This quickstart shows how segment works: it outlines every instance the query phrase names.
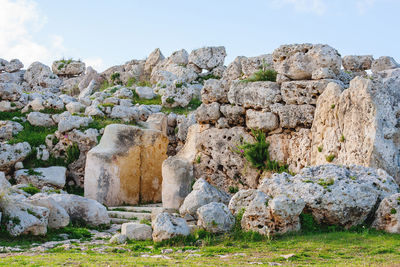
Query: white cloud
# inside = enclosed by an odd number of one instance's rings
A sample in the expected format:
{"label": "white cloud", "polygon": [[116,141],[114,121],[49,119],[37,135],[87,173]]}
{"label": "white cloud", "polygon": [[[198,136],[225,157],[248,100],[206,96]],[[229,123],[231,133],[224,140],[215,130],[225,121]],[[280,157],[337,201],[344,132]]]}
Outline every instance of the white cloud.
{"label": "white cloud", "polygon": [[49,42],[46,45],[46,40],[42,39],[40,43],[35,40],[35,34],[42,30],[48,19],[40,12],[37,3],[31,0],[18,0],[14,1],[8,0],[0,0],[0,58],[4,58],[7,60],[14,58],[20,59],[26,67],[34,61],[40,61],[46,64],[50,64],[58,55],[62,54],[66,50],[63,46],[63,40],[62,36],[56,35],[51,35],[47,36]]}
{"label": "white cloud", "polygon": [[313,13],[318,15],[322,15],[326,12],[327,8],[326,4],[324,0],[273,0],[272,3],[275,6],[280,8],[284,6],[291,5],[292,5],[295,10],[300,12],[309,13]]}
{"label": "white cloud", "polygon": [[376,1],[377,0],[358,0],[356,3],[356,5],[357,9],[360,14],[364,14],[371,8],[372,8]]}
{"label": "white cloud", "polygon": [[96,70],[96,71],[100,72],[105,70],[105,67],[103,59],[99,57],[96,57],[92,58],[87,58],[83,59],[83,63],[84,61],[87,67],[90,66]]}

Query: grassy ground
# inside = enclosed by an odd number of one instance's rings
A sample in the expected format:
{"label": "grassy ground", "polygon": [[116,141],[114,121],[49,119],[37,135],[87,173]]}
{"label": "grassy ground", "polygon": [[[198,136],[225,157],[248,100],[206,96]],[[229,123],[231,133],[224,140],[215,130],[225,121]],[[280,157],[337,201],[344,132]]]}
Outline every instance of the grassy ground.
{"label": "grassy ground", "polygon": [[[0,254],[0,265],[19,266],[25,265],[30,266],[59,266],[63,265],[84,266],[118,266],[122,265],[129,266],[207,266],[214,266],[229,265],[233,266],[266,265],[273,263],[294,266],[314,265],[335,266],[358,266],[362,265],[375,266],[400,266],[400,235],[391,235],[376,231],[343,231],[326,233],[300,234],[286,235],[269,240],[265,238],[260,239],[247,236],[237,239],[233,237],[222,236],[216,237],[204,236],[191,241],[195,242],[188,245],[188,241],[184,241],[173,244],[169,243],[155,243],[148,241],[142,241],[130,242],[124,245],[103,245],[102,247],[91,245],[85,248],[73,248],[67,251],[62,247],[57,247],[45,253],[35,253],[26,252],[21,255],[15,254]],[[161,251],[166,248],[172,248],[173,253],[163,255]]]}

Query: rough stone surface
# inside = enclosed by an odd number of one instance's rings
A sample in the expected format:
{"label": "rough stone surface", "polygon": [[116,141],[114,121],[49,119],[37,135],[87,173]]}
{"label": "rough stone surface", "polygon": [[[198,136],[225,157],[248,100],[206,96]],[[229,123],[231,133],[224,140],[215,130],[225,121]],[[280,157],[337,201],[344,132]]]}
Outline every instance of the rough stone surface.
{"label": "rough stone surface", "polygon": [[190,230],[187,224],[185,219],[179,217],[168,213],[163,212],[158,215],[152,223],[153,231],[152,238],[153,236],[153,241],[158,242],[165,240],[170,239],[177,236],[186,236],[190,234]]}
{"label": "rough stone surface", "polygon": [[400,167],[398,163],[400,159],[399,149],[400,147],[398,125],[399,125],[398,114],[400,114],[400,93],[398,89],[400,85],[400,79],[394,77],[383,81],[379,79],[372,80],[357,77],[352,80],[348,89],[343,91],[338,85],[330,83],[318,100],[312,130],[311,165],[317,165],[326,163],[328,157],[334,157],[332,162],[338,164],[354,164],[376,168],[381,168],[400,181]]}
{"label": "rough stone surface", "polygon": [[123,223],[121,229],[121,234],[126,236],[128,240],[147,240],[152,238],[152,227],[148,225],[144,224],[136,223]]}
{"label": "rough stone surface", "polygon": [[162,165],[162,199],[163,207],[166,208],[179,209],[179,208],[188,194],[190,193],[192,181],[194,180],[193,171],[193,167],[191,163],[185,159],[177,156],[172,156],[165,160]]}
{"label": "rough stone surface", "polygon": [[306,205],[305,210],[311,213],[314,218],[317,222],[332,225],[340,225],[347,228],[357,225],[362,224],[380,201],[385,197],[398,192],[399,188],[392,177],[382,170],[353,165],[348,167],[343,167],[331,164],[305,168],[301,170],[299,174],[292,176],[286,173],[276,174],[269,178],[264,179],[258,189],[273,197],[283,194],[295,198],[299,198],[303,199]]}
{"label": "rough stone surface", "polygon": [[295,128],[298,126],[307,127],[311,127],[314,119],[314,115],[315,107],[311,105],[283,105],[278,103],[271,106],[271,111],[279,116],[280,127],[285,128]]}
{"label": "rough stone surface", "polygon": [[220,110],[223,116],[226,118],[229,125],[240,125],[244,124],[245,118],[245,108],[239,106],[225,105],[221,105],[220,108]]}
{"label": "rough stone surface", "polygon": [[33,184],[36,187],[41,188],[45,186],[50,186],[58,188],[63,188],[65,184],[66,180],[66,173],[67,169],[64,167],[51,166],[53,167],[41,168],[37,168],[33,169],[33,174],[30,174],[29,170],[25,169],[22,169],[15,172],[15,180],[19,183]]}
{"label": "rough stone surface", "polygon": [[249,108],[246,112],[246,124],[247,128],[252,129],[262,130],[267,132],[275,129],[279,127],[279,125],[278,116],[275,114],[270,112],[258,111],[250,109]]}
{"label": "rough stone surface", "polygon": [[372,227],[379,230],[383,230],[390,233],[400,233],[400,193],[397,193],[384,198],[380,204],[375,214],[375,219],[373,223],[372,222]]}
{"label": "rough stone surface", "polygon": [[27,155],[31,152],[31,147],[28,142],[25,142],[21,143],[16,143],[18,144],[11,145],[4,143],[0,143],[0,171],[10,172],[13,166],[18,162],[20,162],[24,160]]}
{"label": "rough stone surface", "polygon": [[197,210],[198,223],[198,227],[199,226],[208,231],[212,233],[225,233],[230,231],[233,227],[235,223],[235,219],[225,204],[216,202],[212,202],[202,206]]}
{"label": "rough stone surface", "polygon": [[220,107],[219,103],[215,102],[214,102],[210,104],[201,104],[201,106],[197,108],[196,113],[196,118],[199,123],[211,123],[215,124],[215,122],[219,119],[221,114],[220,111]]}
{"label": "rough stone surface", "polygon": [[221,202],[225,204],[229,204],[230,197],[224,192],[214,187],[204,180],[205,179],[199,178],[193,186],[193,189],[185,199],[179,210],[180,214],[184,215],[188,214],[194,217],[197,216],[196,212],[200,207],[212,202]]}
{"label": "rough stone surface", "polygon": [[51,194],[50,197],[55,200],[58,204],[66,210],[72,221],[81,220],[92,226],[98,226],[108,224],[110,223],[110,219],[108,216],[107,209],[97,201],[76,195],[68,194]]}
{"label": "rough stone surface", "polygon": [[293,80],[324,79],[334,79],[339,74],[341,66],[341,57],[337,50],[327,45],[321,44],[295,44],[291,45],[283,45],[276,49],[273,53],[274,69],[280,74],[285,76]]}
{"label": "rough stone surface", "polygon": [[47,114],[39,112],[32,112],[28,114],[27,119],[31,125],[36,126],[48,127],[56,125],[55,124],[55,123],[52,119],[50,114]]}
{"label": "rough stone surface", "polygon": [[58,61],[54,61],[52,65],[52,69],[53,73],[57,75],[72,76],[76,76],[81,74],[85,72],[85,63],[80,61],[72,60],[60,60]]}
{"label": "rough stone surface", "polygon": [[230,201],[228,206],[230,211],[232,212],[232,214],[236,216],[239,213],[245,210],[246,208],[250,203],[257,195],[258,194],[263,194],[262,192],[255,189],[243,189],[238,191],[235,195],[233,195]]}
{"label": "rough stone surface", "polygon": [[201,48],[194,50],[190,53],[189,58],[188,57],[189,64],[192,64],[201,69],[211,70],[216,67],[221,66],[223,65],[226,55],[225,47],[221,46],[219,47],[207,47]]}
{"label": "rough stone surface", "polygon": [[351,56],[346,56],[342,58],[342,64],[345,70],[358,72],[359,71],[364,71],[370,69],[373,61],[374,60],[372,55],[363,55],[359,56],[349,55]]}
{"label": "rough stone surface", "polygon": [[27,82],[32,88],[39,86],[45,88],[57,88],[61,86],[62,82],[58,77],[58,76],[52,73],[49,67],[39,62],[34,62],[29,66],[24,75],[24,78]]}
{"label": "rough stone surface", "polygon": [[203,103],[208,104],[213,102],[226,103],[228,102],[227,96],[229,88],[227,85],[226,81],[219,79],[209,79],[204,82],[204,85],[201,92],[201,98]]}
{"label": "rough stone surface", "polygon": [[85,174],[85,196],[96,200],[109,206],[114,206],[124,204],[138,204],[140,200],[144,202],[157,202],[161,201],[161,185],[162,181],[161,168],[162,163],[166,158],[168,140],[166,136],[159,131],[148,129],[142,129],[135,126],[113,124],[106,127],[99,145],[90,150],[87,155]]}
{"label": "rough stone surface", "polygon": [[228,99],[230,103],[247,108],[267,108],[273,104],[281,101],[282,97],[280,93],[280,89],[278,84],[273,82],[266,81],[258,82],[250,82],[248,83],[240,81],[234,81],[231,86],[228,93]]}
{"label": "rough stone surface", "polygon": [[399,68],[400,66],[392,57],[386,56],[382,56],[372,62],[372,64],[371,69],[373,73],[391,69]]}

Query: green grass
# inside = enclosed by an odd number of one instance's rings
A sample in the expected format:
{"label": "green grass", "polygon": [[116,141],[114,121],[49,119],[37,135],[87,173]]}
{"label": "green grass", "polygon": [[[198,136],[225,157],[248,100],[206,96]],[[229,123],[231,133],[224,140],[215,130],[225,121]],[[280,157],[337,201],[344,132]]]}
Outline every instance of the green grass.
{"label": "green grass", "polygon": [[24,128],[24,129],[7,142],[10,144],[14,144],[22,142],[28,142],[32,147],[34,146],[36,147],[40,145],[45,144],[45,139],[47,135],[52,134],[57,130],[57,126],[46,127],[38,126],[33,126],[28,122],[21,122],[21,124]]}
{"label": "green grass", "polygon": [[21,113],[21,111],[17,110],[19,111],[4,112],[0,112],[0,120],[11,120],[15,117],[24,117],[25,115]]}
{"label": "green grass", "polygon": [[31,151],[25,159],[24,158],[23,164],[25,168],[36,168],[41,167],[60,166],[64,166],[66,167],[68,165],[65,159],[61,158],[55,158],[52,154],[47,161],[39,160],[35,157],[37,152],[35,148],[31,150]]}
{"label": "green grass", "polygon": [[[73,249],[66,251],[61,246],[44,253],[37,252],[26,255],[8,255],[0,260],[0,265],[20,266],[24,265],[35,266],[59,266],[63,265],[84,266],[171,266],[249,266],[251,262],[260,263],[264,265],[274,262],[291,266],[320,265],[329,266],[391,266],[400,264],[400,235],[393,235],[375,231],[366,231],[343,231],[319,233],[300,233],[274,237],[270,240],[256,235],[250,235],[242,239],[236,239],[231,236],[222,235],[218,236],[199,231],[195,235],[185,238],[177,238],[169,242],[154,243],[150,241],[130,241],[125,245],[114,245],[110,244],[88,246],[87,250]],[[173,252],[166,255],[170,259],[141,257],[143,253],[150,255],[161,255],[161,250],[165,248],[172,248]],[[22,244],[13,239],[9,240],[0,240],[0,245],[7,245]],[[30,241],[25,239],[24,244],[28,244],[32,240],[42,239],[30,237]],[[105,253],[96,252],[95,248],[104,248]],[[286,260],[282,255],[295,254]],[[73,233],[79,235],[76,229],[69,229]],[[198,254],[198,257],[189,257],[188,254]],[[194,253],[189,250],[200,250]],[[181,254],[177,250],[182,250]],[[67,231],[64,229],[59,232]]]}
{"label": "green grass", "polygon": [[190,101],[190,102],[187,107],[178,107],[170,108],[164,107],[162,108],[162,112],[167,114],[172,113],[184,115],[186,115],[192,111],[196,110],[202,103],[200,99],[194,98]]}
{"label": "green grass", "polygon": [[277,73],[275,70],[268,68],[271,67],[267,64],[263,63],[261,68],[256,72],[248,78],[241,81],[246,82],[250,82],[263,81],[267,81],[276,82],[277,74]]}
{"label": "green grass", "polygon": [[29,184],[29,186],[21,188],[21,190],[25,191],[27,193],[33,195],[40,192],[40,190],[36,187],[31,184]]}

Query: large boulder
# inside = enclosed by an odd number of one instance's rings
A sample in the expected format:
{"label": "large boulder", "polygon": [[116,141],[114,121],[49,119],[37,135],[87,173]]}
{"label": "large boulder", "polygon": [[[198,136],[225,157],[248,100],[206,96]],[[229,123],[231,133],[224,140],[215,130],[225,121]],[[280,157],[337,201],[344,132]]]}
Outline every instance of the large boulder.
{"label": "large boulder", "polygon": [[58,131],[62,133],[70,131],[74,129],[78,129],[81,127],[86,127],[90,124],[89,123],[93,121],[92,118],[88,117],[75,116],[70,114],[69,112],[65,112],[59,116],[58,125]]}
{"label": "large boulder", "polygon": [[144,67],[144,70],[145,74],[150,76],[151,73],[153,68],[165,58],[161,52],[162,51],[158,48],[156,48],[149,56],[146,60]]}
{"label": "large boulder", "polygon": [[266,81],[252,82],[234,81],[231,86],[228,93],[228,99],[230,103],[235,105],[242,106],[245,108],[267,108],[272,104],[280,102],[282,99],[278,83]]}
{"label": "large boulder", "polygon": [[30,112],[27,117],[28,122],[32,125],[35,126],[49,127],[55,125],[55,123],[52,119],[50,114],[47,114],[39,112]]}
{"label": "large boulder", "polygon": [[215,123],[219,119],[221,115],[220,111],[220,107],[219,103],[215,102],[214,102],[210,104],[202,104],[197,108],[196,113],[196,118],[197,122],[202,123]]}
{"label": "large boulder", "polygon": [[71,221],[83,221],[91,226],[96,226],[107,225],[110,223],[110,219],[108,216],[107,209],[101,204],[97,201],[76,195],[70,194],[51,194],[50,197],[56,201],[60,206],[64,208],[70,217]]}
{"label": "large boulder", "polygon": [[373,61],[374,60],[372,55],[364,55],[358,56],[354,55],[350,55],[342,58],[342,62],[343,66],[346,71],[358,72],[363,71],[370,69]]}
{"label": "large boulder", "polygon": [[318,99],[312,129],[311,165],[324,164],[328,161],[338,164],[354,164],[376,168],[381,168],[385,170],[400,182],[400,167],[398,163],[400,159],[400,133],[398,129],[399,125],[400,103],[400,78],[395,77],[382,80],[378,78],[373,80],[356,77],[350,83],[350,87],[342,92],[342,88],[334,83],[330,83],[323,93]]}
{"label": "large boulder", "polygon": [[127,204],[137,204],[141,201],[146,202],[161,202],[161,185],[162,181],[161,168],[162,163],[167,157],[166,155],[168,143],[168,139],[162,132],[150,129],[144,129],[134,126],[115,124],[107,126],[99,144],[88,152],[87,156],[85,172],[85,196],[96,200],[109,206]]}
{"label": "large boulder", "polygon": [[128,240],[147,240],[152,238],[152,227],[148,225],[139,223],[123,223],[121,227],[121,234],[126,236]]}
{"label": "large boulder", "polygon": [[299,174],[292,176],[286,173],[276,174],[269,178],[264,179],[258,189],[272,197],[284,194],[289,195],[296,199],[299,198],[303,199],[305,203],[305,210],[311,213],[315,220],[319,223],[343,226],[347,228],[361,224],[365,221],[370,213],[374,211],[375,206],[385,197],[398,192],[399,188],[392,177],[382,170],[353,165],[348,167],[344,167],[330,164],[332,165],[323,165],[305,168],[301,170]]}
{"label": "large boulder", "polygon": [[219,47],[205,47],[194,50],[190,53],[189,58],[188,57],[189,64],[192,64],[198,68],[201,69],[211,70],[215,68],[224,64],[224,62],[226,55],[225,47],[221,46]]}
{"label": "large boulder", "polygon": [[283,234],[289,232],[300,230],[300,220],[299,216],[303,210],[305,205],[304,201],[300,198],[294,198],[283,195],[279,195],[272,198],[262,192],[258,192],[252,196],[254,196],[253,200],[245,207],[245,211],[242,218],[241,225],[244,230],[257,232],[263,235]]}
{"label": "large boulder", "polygon": [[212,202],[219,202],[223,203],[227,205],[229,202],[230,198],[228,194],[216,188],[211,185],[206,181],[200,177],[193,185],[193,189],[185,199],[179,210],[181,215],[185,215],[187,214],[196,217],[198,208]]}
{"label": "large boulder", "polygon": [[52,65],[52,70],[54,74],[62,76],[77,76],[84,73],[85,71],[85,63],[80,61],[72,60],[57,60],[59,61],[54,61]]}
{"label": "large boulder", "polygon": [[23,126],[20,123],[12,121],[0,121],[0,141],[3,140],[8,140],[10,139],[15,135],[23,130]]}
{"label": "large boulder", "polygon": [[165,160],[162,165],[162,202],[164,208],[179,209],[179,208],[188,194],[190,193],[192,181],[194,180],[193,173],[193,167],[191,163],[187,160],[183,158],[176,156],[172,156]]}
{"label": "large boulder", "polygon": [[372,227],[379,230],[383,230],[390,233],[400,233],[400,192],[387,197],[383,199],[378,208],[375,214],[375,219],[372,224]]}
{"label": "large boulder", "polygon": [[203,103],[208,104],[214,102],[224,103],[228,103],[227,95],[228,93],[229,88],[226,82],[227,81],[215,79],[209,79],[204,82],[204,85],[201,91],[201,98]]}
{"label": "large boulder", "polygon": [[159,214],[152,223],[153,231],[152,238],[153,236],[153,241],[158,242],[169,239],[179,236],[186,236],[190,234],[190,230],[186,222],[186,220],[175,215],[164,212]]}
{"label": "large boulder", "polygon": [[249,109],[246,112],[246,124],[247,128],[252,129],[263,130],[264,132],[268,132],[274,130],[279,127],[279,123],[277,115],[271,112],[260,111]]}
{"label": "large boulder", "polygon": [[39,86],[45,88],[57,88],[61,86],[62,82],[62,80],[58,78],[58,76],[52,73],[49,67],[39,62],[34,62],[29,66],[24,75],[24,78],[29,85],[33,88],[37,86]]}
{"label": "large boulder", "polygon": [[31,146],[26,142],[22,142],[24,143],[19,143],[12,145],[4,143],[0,143],[0,171],[10,172],[15,163],[23,161],[29,154],[31,151]]}
{"label": "large boulder", "polygon": [[399,68],[400,66],[394,59],[394,58],[387,56],[382,56],[372,62],[371,70],[375,73],[378,72],[391,69]]}
{"label": "large boulder", "polygon": [[291,45],[283,45],[276,49],[273,53],[274,69],[281,75],[293,80],[306,80],[311,79],[315,80],[322,79],[335,79],[337,75],[339,75],[341,67],[341,57],[337,50],[328,45],[320,44],[293,44]]}
{"label": "large boulder", "polygon": [[297,126],[309,128],[312,124],[314,119],[314,115],[315,107],[307,104],[303,105],[285,105],[278,103],[271,106],[271,111],[279,116],[280,127],[285,128],[296,128]]}
{"label": "large boulder", "polygon": [[249,142],[254,142],[253,136],[248,133],[244,127],[235,127],[223,129],[211,128],[201,131],[198,135],[194,135],[197,154],[195,159],[199,159],[194,166],[196,179],[205,176],[211,183],[224,190],[228,191],[230,187],[247,188],[256,188],[258,184],[259,171],[249,165],[246,159],[239,153],[235,150],[242,141]]}
{"label": "large boulder", "polygon": [[263,194],[262,192],[255,189],[243,189],[238,191],[235,195],[233,195],[229,203],[228,209],[232,212],[232,214],[236,216],[240,213],[244,213],[245,209],[256,196],[258,194]]}
{"label": "large boulder", "polygon": [[39,193],[29,198],[26,202],[31,204],[35,206],[38,206],[46,208],[49,210],[48,225],[49,228],[54,228],[56,229],[66,227],[70,222],[70,218],[68,214],[65,209],[52,198],[42,193]]}
{"label": "large boulder", "polygon": [[16,59],[12,59],[7,65],[6,63],[4,70],[9,73],[12,73],[18,71],[24,67],[23,63],[20,60]]}
{"label": "large boulder", "polygon": [[5,100],[15,101],[20,99],[22,92],[22,86],[19,85],[15,83],[6,83],[0,82],[0,99]]}
{"label": "large boulder", "polygon": [[33,184],[36,187],[41,188],[45,186],[49,186],[59,188],[63,188],[65,184],[66,180],[66,168],[59,166],[51,166],[53,167],[42,168],[38,168],[27,170],[29,169],[22,169],[15,172],[15,180],[19,183]]}
{"label": "large boulder", "polygon": [[222,203],[212,202],[200,207],[197,211],[198,222],[198,226],[199,226],[209,232],[214,233],[225,233],[230,231],[233,227],[235,223],[235,218],[231,213],[226,205]]}

